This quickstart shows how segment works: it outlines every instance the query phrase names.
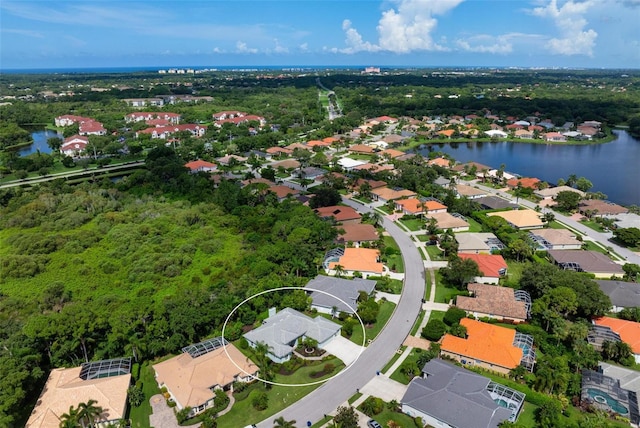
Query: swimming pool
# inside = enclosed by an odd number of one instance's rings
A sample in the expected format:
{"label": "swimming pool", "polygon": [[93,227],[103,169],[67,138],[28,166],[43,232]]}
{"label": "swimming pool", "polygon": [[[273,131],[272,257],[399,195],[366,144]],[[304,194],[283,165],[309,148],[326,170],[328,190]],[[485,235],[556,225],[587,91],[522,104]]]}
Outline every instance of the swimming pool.
{"label": "swimming pool", "polygon": [[592,388],[587,388],[587,395],[595,402],[601,405],[606,405],[612,411],[621,415],[626,415],[629,413],[628,409],[624,406],[618,401],[605,392],[598,389]]}

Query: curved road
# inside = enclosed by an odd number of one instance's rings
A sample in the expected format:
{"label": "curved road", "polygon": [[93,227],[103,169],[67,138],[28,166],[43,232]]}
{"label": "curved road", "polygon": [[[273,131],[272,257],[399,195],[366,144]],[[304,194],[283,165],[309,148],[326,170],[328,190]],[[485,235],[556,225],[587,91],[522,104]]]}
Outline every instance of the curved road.
{"label": "curved road", "polygon": [[[344,403],[375,376],[392,357],[399,348],[410,331],[420,312],[425,290],[425,270],[419,251],[409,236],[391,221],[385,218],[382,223],[386,231],[394,238],[401,250],[405,268],[405,277],[403,291],[399,302],[391,318],[377,337],[364,351],[359,358],[339,376],[327,382],[314,391],[284,410],[257,424],[259,428],[273,428],[273,420],[281,416],[288,420],[296,420],[299,426],[305,426],[307,421],[315,423]],[[343,198],[344,203],[357,209],[361,212],[373,212],[370,208]]]}
{"label": "curved road", "polygon": [[[626,262],[640,264],[640,255],[609,240],[613,235],[611,232],[607,233],[598,232],[576,221],[569,217],[557,212],[550,208],[544,208],[542,212],[553,212],[557,220],[573,229],[578,231],[593,240],[607,247],[611,247],[613,251],[624,258]],[[515,197],[509,194],[481,184],[476,182],[474,185],[490,194],[494,194],[514,202]],[[521,197],[518,201],[519,204],[528,208],[534,209],[536,204]]]}

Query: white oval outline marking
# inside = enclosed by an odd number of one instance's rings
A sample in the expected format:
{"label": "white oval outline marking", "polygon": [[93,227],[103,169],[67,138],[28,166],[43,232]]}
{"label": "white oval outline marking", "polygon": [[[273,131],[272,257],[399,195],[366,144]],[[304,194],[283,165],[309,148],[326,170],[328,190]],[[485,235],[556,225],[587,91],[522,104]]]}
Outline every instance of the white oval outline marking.
{"label": "white oval outline marking", "polygon": [[[355,309],[348,303],[336,296],[325,291],[310,288],[300,287],[279,287],[277,288],[262,291],[247,298],[237,305],[229,314],[225,320],[222,329],[223,349],[228,358],[240,371],[253,378],[264,383],[278,386],[293,387],[310,386],[324,383],[339,376],[351,367],[360,357],[366,348],[365,347],[366,336],[365,325]],[[236,310],[245,303],[263,294],[283,290],[301,290],[316,291],[330,296],[343,303],[352,310],[360,322],[363,334],[363,339],[360,351],[355,359],[341,371],[331,377],[314,382],[298,384],[287,384],[269,381],[262,379],[259,377],[247,372],[237,364],[230,356],[227,350],[225,341],[227,341],[224,336],[225,330],[229,320]]]}

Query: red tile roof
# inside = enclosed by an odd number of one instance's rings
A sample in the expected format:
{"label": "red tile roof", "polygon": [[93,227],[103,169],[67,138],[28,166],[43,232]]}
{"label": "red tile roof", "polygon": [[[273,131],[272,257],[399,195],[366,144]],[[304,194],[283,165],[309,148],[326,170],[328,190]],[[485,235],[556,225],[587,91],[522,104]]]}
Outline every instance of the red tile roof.
{"label": "red tile roof", "polygon": [[500,272],[502,269],[507,270],[507,263],[501,255],[485,254],[466,254],[462,253],[457,255],[463,259],[471,259],[477,263],[480,271],[482,272],[483,276],[497,278],[501,276]]}
{"label": "red tile roof", "polygon": [[353,208],[348,206],[330,206],[326,207],[322,207],[315,209],[316,214],[322,218],[333,217],[337,222],[352,220],[360,219],[361,215]]}
{"label": "red tile roof", "polygon": [[628,343],[634,354],[640,354],[640,323],[609,317],[600,317],[594,319],[594,323],[597,325],[609,327],[610,329],[618,334],[623,342]]}

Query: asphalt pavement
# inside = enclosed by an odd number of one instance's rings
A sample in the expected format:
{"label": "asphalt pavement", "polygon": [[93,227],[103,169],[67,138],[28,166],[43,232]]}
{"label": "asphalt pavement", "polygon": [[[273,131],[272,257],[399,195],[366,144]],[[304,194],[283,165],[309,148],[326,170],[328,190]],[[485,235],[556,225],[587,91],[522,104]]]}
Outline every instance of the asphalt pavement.
{"label": "asphalt pavement", "polygon": [[[354,363],[346,368],[341,375],[327,382],[303,398],[282,411],[257,424],[258,428],[272,428],[274,419],[282,416],[287,420],[296,420],[299,426],[306,426],[307,422],[315,423],[344,403],[361,388],[374,378],[379,375],[384,365],[390,360],[409,333],[421,309],[421,303],[425,290],[425,270],[420,253],[409,236],[390,220],[384,219],[383,225],[387,232],[394,238],[402,253],[405,269],[405,280],[402,294],[394,312],[387,324],[377,337]],[[373,212],[370,208],[344,198],[344,203],[357,209],[361,212]],[[247,421],[248,425],[257,421]]]}

